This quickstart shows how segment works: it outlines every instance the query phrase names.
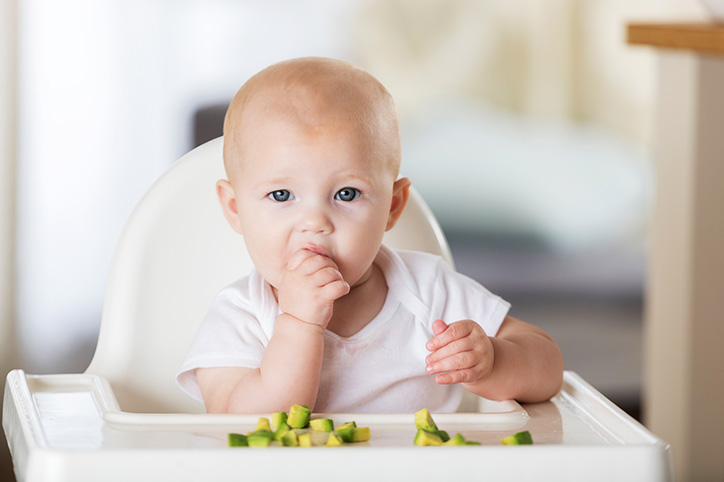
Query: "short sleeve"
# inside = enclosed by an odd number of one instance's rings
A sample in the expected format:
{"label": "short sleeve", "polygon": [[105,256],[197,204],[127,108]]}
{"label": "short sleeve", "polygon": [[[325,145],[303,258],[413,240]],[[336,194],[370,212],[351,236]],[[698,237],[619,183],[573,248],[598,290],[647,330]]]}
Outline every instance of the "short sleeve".
{"label": "short sleeve", "polygon": [[260,319],[259,310],[255,309],[244,295],[245,284],[249,281],[245,278],[221,291],[214,300],[206,316],[202,321],[176,378],[178,384],[182,390],[195,399],[203,401],[195,373],[196,368],[221,367],[239,367],[258,368],[273,328],[267,324],[271,321]]}
{"label": "short sleeve", "polygon": [[417,251],[395,250],[390,259],[394,260],[395,252],[409,277],[402,276],[399,279],[410,287],[410,306],[414,311],[414,298],[419,297],[421,309],[416,309],[418,318],[424,319],[425,327],[432,335],[432,324],[438,318],[449,324],[464,319],[470,319],[478,323],[485,331],[488,336],[496,335],[510,308],[510,304],[488,290],[478,282],[456,271],[439,256]]}
{"label": "short sleeve", "polygon": [[436,284],[437,288],[433,296],[432,313],[436,313],[436,317],[448,323],[452,323],[464,319],[470,319],[478,323],[484,330],[488,336],[495,336],[504,320],[510,308],[510,304],[498,296],[492,293],[476,281],[454,270],[444,261],[440,260],[437,269]]}

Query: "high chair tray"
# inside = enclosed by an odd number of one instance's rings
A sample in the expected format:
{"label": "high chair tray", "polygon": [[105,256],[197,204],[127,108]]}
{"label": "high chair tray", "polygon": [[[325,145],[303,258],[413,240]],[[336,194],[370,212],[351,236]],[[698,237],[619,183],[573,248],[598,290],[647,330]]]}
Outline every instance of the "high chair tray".
{"label": "high chair tray", "polygon": [[[452,435],[459,432],[467,439],[480,442],[481,446],[419,447],[411,445],[416,432],[413,414],[317,414],[313,417],[333,418],[335,425],[352,420],[371,429],[371,441],[336,447],[293,447],[245,448],[227,447],[227,434],[253,432],[260,415],[142,414],[125,412],[119,409],[109,383],[95,375],[28,375],[17,369],[8,375],[4,398],[3,424],[19,481],[35,481],[218,480],[359,480],[456,480],[461,479],[512,480],[627,480],[646,481],[673,480],[669,446],[615,406],[573,372],[565,372],[563,390],[549,402],[522,406],[513,401],[496,402],[484,400],[479,413],[432,414],[439,427]],[[534,446],[503,446],[499,439],[521,430],[531,431]]]}

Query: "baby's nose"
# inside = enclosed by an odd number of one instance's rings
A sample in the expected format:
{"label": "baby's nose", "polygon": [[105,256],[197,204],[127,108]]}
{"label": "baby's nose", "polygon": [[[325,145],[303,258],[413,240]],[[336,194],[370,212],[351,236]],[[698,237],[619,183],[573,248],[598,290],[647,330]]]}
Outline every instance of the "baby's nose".
{"label": "baby's nose", "polygon": [[332,230],[332,223],[330,217],[323,209],[315,208],[311,208],[305,210],[299,224],[299,228],[301,232],[326,233],[330,233]]}

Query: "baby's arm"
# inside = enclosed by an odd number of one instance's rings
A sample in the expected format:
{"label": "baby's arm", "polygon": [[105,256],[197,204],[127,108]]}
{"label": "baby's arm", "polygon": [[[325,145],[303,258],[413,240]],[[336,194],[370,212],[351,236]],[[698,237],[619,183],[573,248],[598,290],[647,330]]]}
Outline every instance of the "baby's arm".
{"label": "baby's arm", "polygon": [[558,392],[562,384],[563,358],[560,350],[554,340],[541,329],[508,316],[504,321],[495,337],[488,337],[480,325],[470,320],[460,321],[447,325],[439,319],[432,325],[435,336],[426,344],[431,353],[426,360],[428,373],[437,374],[436,381],[441,384],[462,383],[466,389],[478,395],[492,400],[515,399],[522,402],[535,402],[547,400]]}
{"label": "baby's arm", "polygon": [[260,367],[256,369],[232,367],[196,369],[196,375],[208,413],[265,413],[285,410],[293,404],[307,404],[310,408],[314,408],[320,379],[324,343],[322,334],[331,317],[334,301],[348,292],[349,287],[330,258],[302,249],[290,258],[289,265],[278,292],[279,302],[282,313],[276,319],[273,334],[265,350]]}

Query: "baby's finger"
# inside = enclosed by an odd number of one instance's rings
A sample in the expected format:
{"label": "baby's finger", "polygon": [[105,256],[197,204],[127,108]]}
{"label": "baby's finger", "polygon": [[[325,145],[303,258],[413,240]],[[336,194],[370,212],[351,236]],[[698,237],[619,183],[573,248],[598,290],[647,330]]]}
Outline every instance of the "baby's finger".
{"label": "baby's finger", "polygon": [[434,322],[432,326],[433,332],[436,336],[442,333],[446,329],[448,325],[442,320],[439,319]]}
{"label": "baby's finger", "polygon": [[325,266],[320,269],[310,274],[309,278],[312,284],[315,286],[321,287],[333,282],[343,280],[341,273],[335,268],[331,266]]}
{"label": "baby's finger", "polygon": [[468,369],[466,370],[461,370],[440,374],[435,377],[436,383],[444,385],[445,384],[468,383],[475,381],[479,378],[472,369]]}
{"label": "baby's finger", "polygon": [[461,339],[455,340],[428,355],[425,360],[428,365],[439,361],[454,355],[457,353],[471,351],[476,347],[471,337],[466,337]]}
{"label": "baby's finger", "polygon": [[465,370],[475,366],[478,362],[478,359],[473,351],[466,351],[464,352],[458,352],[452,355],[437,361],[427,364],[426,369],[427,373],[431,374],[455,371],[460,370]]}
{"label": "baby's finger", "polygon": [[465,321],[461,321],[449,324],[445,330],[428,341],[425,347],[430,351],[434,351],[448,344],[453,341],[469,335],[472,329],[471,325]]}
{"label": "baby's finger", "polygon": [[301,263],[294,269],[298,272],[304,275],[311,275],[326,268],[332,268],[337,270],[337,265],[329,258],[325,256],[313,253],[311,255],[303,259]]}
{"label": "baby's finger", "polygon": [[350,289],[350,285],[346,281],[342,280],[338,280],[327,284],[321,288],[323,297],[328,300],[333,301],[349,293]]}
{"label": "baby's finger", "polygon": [[315,253],[308,250],[301,249],[291,255],[287,262],[287,269],[291,271],[296,269],[306,260],[312,257],[321,255]]}

